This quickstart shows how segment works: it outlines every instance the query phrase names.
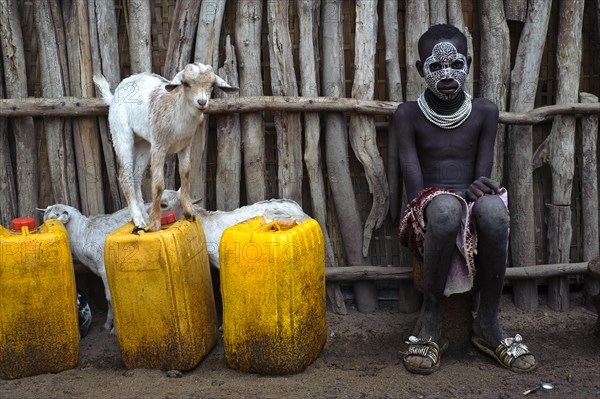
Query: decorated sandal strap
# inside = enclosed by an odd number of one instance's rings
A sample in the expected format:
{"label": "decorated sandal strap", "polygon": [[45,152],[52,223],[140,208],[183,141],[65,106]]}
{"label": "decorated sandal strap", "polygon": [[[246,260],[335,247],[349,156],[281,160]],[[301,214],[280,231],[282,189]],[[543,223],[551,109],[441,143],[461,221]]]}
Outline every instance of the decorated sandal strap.
{"label": "decorated sandal strap", "polygon": [[501,361],[506,365],[510,367],[513,361],[517,358],[524,355],[531,353],[526,345],[522,343],[522,338],[520,334],[516,334],[514,338],[507,338],[501,341],[500,345],[495,350],[496,354]]}
{"label": "decorated sandal strap", "polygon": [[409,346],[405,356],[416,355],[429,358],[435,365],[439,360],[439,347],[431,338],[425,339],[418,338],[414,336],[410,336],[408,341],[405,341],[405,343],[410,345]]}

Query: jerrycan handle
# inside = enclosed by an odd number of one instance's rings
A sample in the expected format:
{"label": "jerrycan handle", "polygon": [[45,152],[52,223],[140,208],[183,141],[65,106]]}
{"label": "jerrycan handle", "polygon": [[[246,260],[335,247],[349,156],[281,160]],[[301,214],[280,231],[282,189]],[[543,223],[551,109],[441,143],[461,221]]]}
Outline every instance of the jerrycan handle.
{"label": "jerrycan handle", "polygon": [[260,232],[275,231],[279,232],[283,230],[288,230],[294,227],[298,224],[295,220],[274,220],[259,227],[255,232]]}

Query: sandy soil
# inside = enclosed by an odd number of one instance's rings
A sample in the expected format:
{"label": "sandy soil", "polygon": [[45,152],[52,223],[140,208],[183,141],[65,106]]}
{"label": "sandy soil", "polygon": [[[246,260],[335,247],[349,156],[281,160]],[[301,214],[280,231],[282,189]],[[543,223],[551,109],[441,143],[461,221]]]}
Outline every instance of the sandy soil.
{"label": "sandy soil", "polygon": [[130,398],[190,399],[195,398],[506,398],[520,398],[526,389],[535,387],[542,382],[554,383],[553,391],[537,391],[527,397],[562,398],[600,398],[600,339],[592,335],[597,315],[581,306],[581,297],[574,293],[572,310],[564,313],[556,313],[543,306],[535,313],[524,313],[514,308],[507,294],[503,299],[501,318],[506,331],[521,333],[540,361],[540,368],[531,374],[515,374],[502,368],[470,345],[467,328],[452,326],[445,331],[452,343],[442,360],[442,369],[430,376],[412,375],[404,369],[399,353],[417,318],[417,314],[400,314],[394,301],[382,302],[379,310],[372,314],[359,314],[350,303],[346,317],[328,313],[328,342],[318,359],[300,374],[288,376],[264,376],[243,373],[226,367],[222,342],[215,347],[197,368],[177,378],[168,377],[164,370],[125,370],[121,362],[115,338],[100,328],[105,315],[96,315],[90,334],[82,340],[78,368],[57,374],[42,375],[10,381],[0,381],[0,399]]}

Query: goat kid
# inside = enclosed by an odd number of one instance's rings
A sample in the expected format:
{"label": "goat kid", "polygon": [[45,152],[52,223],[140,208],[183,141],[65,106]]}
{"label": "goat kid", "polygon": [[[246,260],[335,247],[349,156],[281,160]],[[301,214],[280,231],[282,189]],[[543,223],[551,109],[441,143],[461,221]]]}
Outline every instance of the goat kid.
{"label": "goat kid", "polygon": [[[200,218],[204,232],[210,264],[218,269],[220,268],[219,251],[219,246],[224,230],[241,222],[257,216],[264,216],[267,221],[288,219],[300,223],[311,218],[303,210],[301,206],[293,200],[285,199],[270,199],[249,205],[230,211],[209,211],[197,205],[194,205],[195,214]],[[165,189],[161,201],[161,205],[166,209],[171,210],[176,212],[178,219],[182,214],[182,205],[180,201],[180,191],[166,190]]]}
{"label": "goat kid", "polygon": [[[177,153],[181,183],[181,205],[184,217],[191,220],[194,215],[190,192],[191,141],[195,133],[204,122],[204,111],[207,107],[214,85],[227,93],[240,90],[228,84],[214,72],[212,67],[197,62],[187,65],[170,81],[156,74],[146,73],[135,74],[123,80],[117,87],[113,96],[106,78],[101,75],[95,75],[93,80],[109,109],[108,119],[113,143],[118,163],[120,185],[127,202],[136,230],[148,227],[150,231],[158,231],[160,227],[160,201],[164,188],[164,164],[167,155]],[[141,187],[141,180],[149,160],[151,165],[152,185],[152,205],[149,216],[144,208]]]}
{"label": "goat kid", "polygon": [[[74,259],[86,267],[102,280],[108,306],[107,317],[103,327],[114,334],[114,316],[104,260],[104,248],[106,236],[118,228],[130,221],[131,217],[127,207],[112,214],[97,215],[88,217],[72,206],[61,204],[55,204],[44,208],[37,208],[38,212],[43,213],[43,220],[56,219],[62,223],[67,231],[71,253]],[[162,210],[169,210],[167,203],[161,202],[160,206]],[[146,210],[151,204],[145,204],[143,209]]]}

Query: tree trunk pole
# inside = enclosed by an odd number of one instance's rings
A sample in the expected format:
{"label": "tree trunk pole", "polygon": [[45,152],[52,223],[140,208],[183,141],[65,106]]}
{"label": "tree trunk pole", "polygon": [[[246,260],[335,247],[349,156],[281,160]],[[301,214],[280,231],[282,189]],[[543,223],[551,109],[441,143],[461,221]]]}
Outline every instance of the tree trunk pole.
{"label": "tree trunk pole", "polygon": [[[278,96],[298,96],[298,91],[294,67],[291,41],[289,31],[289,0],[280,0],[273,2],[267,2],[269,54],[271,70],[271,84],[273,95]],[[283,113],[277,112],[273,115],[277,132],[279,197],[292,199],[302,205],[302,132],[300,114],[296,113]]]}
{"label": "tree trunk pole", "polygon": [[417,60],[419,60],[418,45],[418,40],[423,33],[429,28],[429,2],[420,0],[406,0],[405,7],[405,45],[407,73],[406,92],[405,101],[415,101],[421,93],[425,90],[426,86],[424,79],[420,77],[415,65]]}
{"label": "tree trunk pole", "polygon": [[[321,158],[320,135],[320,119],[318,113],[304,113],[305,139],[304,159],[308,175],[313,213],[314,217],[319,223],[323,232],[325,243],[326,267],[337,267],[327,227],[326,198]],[[321,0],[298,0],[297,5],[297,12],[300,24],[300,68],[301,84],[300,89],[302,97],[318,97],[318,84],[317,80],[318,62],[318,36]],[[327,283],[327,295],[333,311],[338,314],[347,314],[345,303],[338,283]]]}
{"label": "tree trunk pole", "polygon": [[[510,241],[512,266],[517,267],[535,264],[534,210],[532,196],[533,177],[532,160],[532,127],[510,126],[508,134],[508,156],[509,208],[511,212],[511,228]],[[532,0],[529,5],[528,16],[520,38],[515,65],[511,75],[511,88],[510,109],[514,112],[526,112],[533,109],[543,48],[545,41],[552,1],[542,0]],[[530,312],[538,308],[537,284],[535,280],[514,282],[514,303],[519,308]]]}
{"label": "tree trunk pole", "polygon": [[429,24],[432,25],[440,24],[444,24],[448,23],[448,6],[449,8],[448,0],[429,0]]}
{"label": "tree trunk pole", "polygon": [[[6,119],[0,117],[0,203],[5,204],[5,206],[0,207],[0,225],[5,226],[10,226],[11,221],[17,216],[17,195],[16,191],[13,171],[13,167],[11,159],[11,153],[8,138],[8,124]],[[0,98],[5,98],[4,87],[4,81],[3,64],[0,62]],[[0,50],[0,56],[5,56],[1,53],[4,50]]]}
{"label": "tree trunk pole", "polygon": [[[571,224],[571,205],[572,185],[575,169],[575,140],[576,118],[572,116],[558,116],[554,121],[551,133],[534,154],[533,161],[534,167],[538,167],[545,163],[550,165],[552,177],[552,202],[548,224],[548,261],[552,263],[569,263],[572,231]],[[582,26],[584,6],[584,0],[570,0],[560,2],[559,25],[557,59],[557,75],[558,87],[556,99],[556,104],[578,102],[581,60]],[[555,310],[562,311],[569,311],[569,288],[568,279],[564,277],[548,280],[548,306]]]}
{"label": "tree trunk pole", "polygon": [[[326,144],[326,155],[327,175],[343,241],[346,258],[349,265],[357,265],[369,263],[367,259],[362,256],[362,225],[350,175],[348,147],[348,133],[345,115],[339,113],[330,113],[325,116]],[[345,91],[343,27],[343,0],[323,0],[321,16],[322,20],[322,79],[321,84],[323,93],[328,96],[339,97],[345,97]],[[373,285],[359,282],[353,285],[359,311],[372,311],[376,306],[376,295]],[[361,291],[366,291],[368,300],[366,305]]]}
{"label": "tree trunk pole", "polygon": [[[90,215],[105,214],[102,179],[102,159],[100,149],[100,142],[95,117],[71,118],[73,134],[79,191],[81,199],[81,210],[83,214]],[[67,35],[67,52],[70,75],[70,95],[87,98],[94,96],[94,87],[92,79],[92,62],[89,25],[87,4],[82,0],[76,0],[71,3],[63,3],[63,12],[65,20]]]}
{"label": "tree trunk pole", "polygon": [[151,23],[150,0],[127,0],[128,26],[128,33],[131,70],[132,74],[143,72],[152,72],[151,42]]}
{"label": "tree trunk pole", "polygon": [[[237,54],[239,62],[240,84],[240,96],[263,96],[261,61],[261,47],[263,12],[262,0],[237,0],[236,5],[235,37]],[[265,160],[265,138],[264,123],[261,112],[241,115],[241,122],[246,193],[247,203],[251,204],[266,199]]]}
{"label": "tree trunk pole", "polygon": [[[472,36],[469,30],[464,21],[464,18],[462,10],[462,0],[447,0],[448,14],[448,23],[455,26],[463,32],[467,40],[468,53],[473,54],[474,50]],[[472,95],[474,93],[473,88],[473,74],[468,74],[464,86],[464,90]]]}
{"label": "tree trunk pole", "polygon": [[[387,81],[388,99],[392,101],[403,102],[399,55],[398,56],[399,41],[398,14],[398,0],[384,0],[383,9],[383,18],[385,45],[386,77]],[[390,206],[396,208],[398,213],[404,208],[402,190],[403,185],[399,163],[388,161],[388,180],[390,195]],[[404,313],[416,312],[420,308],[422,296],[414,287],[412,281],[399,281],[399,310]],[[396,241],[393,245],[398,245],[400,252],[400,267],[406,267],[412,266],[413,256],[408,249],[403,247]],[[393,135],[388,135],[388,154],[396,153],[398,149]],[[443,13],[445,19],[446,9],[446,3],[442,2]],[[388,155],[388,159],[393,159]]]}
{"label": "tree trunk pole", "polygon": [[[372,195],[372,207],[363,229],[362,255],[365,259],[368,255],[368,251],[373,230],[379,228],[383,222],[387,213],[389,205],[389,190],[382,160],[376,144],[375,125],[372,117],[353,114],[350,118],[350,141],[353,151],[364,168],[370,191]],[[374,92],[374,66],[377,37],[377,1],[371,0],[358,0],[356,6],[355,60],[354,61],[355,69],[352,93],[352,98],[372,99]],[[367,312],[371,312],[377,309],[377,300],[376,291],[374,286],[369,287],[367,283],[360,283],[360,289],[357,293],[357,302],[362,302],[358,309]]]}
{"label": "tree trunk pole", "polygon": [[[93,74],[100,73],[104,75],[113,91],[120,81],[118,45],[116,18],[113,5],[103,0],[88,0],[88,13],[91,44]],[[121,209],[125,206],[126,202],[119,185],[116,158],[111,140],[107,118],[103,116],[98,118],[98,123],[107,176],[107,184],[110,194],[113,211]]]}
{"label": "tree trunk pole", "polygon": [[[68,72],[62,68],[66,61],[61,64],[61,58],[65,58],[57,44],[64,43],[64,35],[60,10],[57,3],[46,0],[34,1],[35,24],[39,43],[39,58],[41,74],[42,93],[43,97],[63,97],[65,93],[65,76]],[[71,129],[66,127],[64,119],[58,118],[44,118],[44,127],[47,144],[53,195],[55,202],[67,204],[79,208],[80,206],[77,191],[74,163],[72,151],[72,142]]]}
{"label": "tree trunk pole", "polygon": [[[8,179],[6,195],[15,195],[14,186],[16,182],[16,200],[10,202],[2,201],[0,203],[11,204],[6,207],[14,210],[13,216],[30,216],[35,214],[35,209],[38,205],[38,179],[36,141],[33,121],[31,117],[9,119],[9,125],[13,134],[15,145],[16,180],[12,184]],[[2,51],[4,84],[7,98],[24,98],[28,97],[25,59],[23,38],[18,13],[18,6],[15,0],[0,1],[0,47]],[[6,163],[0,163],[0,167],[6,168],[7,178],[13,180],[12,171],[13,167],[8,158]],[[6,135],[2,140],[8,142],[8,131],[4,131]],[[8,155],[9,147],[4,147]],[[12,186],[13,190],[8,189]]]}
{"label": "tree trunk pole", "polygon": [[[213,66],[214,71],[218,71],[218,54],[220,34],[225,4],[225,0],[218,0],[214,1],[202,1],[199,11],[193,10],[193,14],[197,19],[197,32],[196,29],[196,23],[192,24],[194,28],[191,34],[195,34],[196,42],[194,53],[194,61]],[[191,159],[191,168],[192,172],[190,176],[192,198],[198,198],[201,204],[205,205],[207,173],[207,144],[209,120],[205,115],[205,120],[202,126],[198,128],[192,142],[192,154],[198,154]]]}
{"label": "tree trunk pole", "polygon": [[[510,83],[510,40],[508,27],[504,13],[504,7],[502,3],[494,0],[483,0],[480,4],[480,66],[480,76],[479,95],[491,101],[497,105],[500,111],[506,111],[508,87]],[[494,163],[492,171],[492,178],[502,184],[503,178],[506,133],[506,128],[505,124],[498,124],[494,152]]]}
{"label": "tree trunk pole", "polygon": [[[237,113],[218,117],[217,122],[217,161],[216,184],[216,201],[217,209],[226,211],[230,211],[240,207],[241,157],[241,138],[240,117]],[[218,70],[219,76],[226,80],[231,86],[238,87],[239,83],[237,68],[237,60],[235,54],[235,49],[230,40],[230,36],[227,34],[225,47],[226,55],[225,61],[223,67]],[[240,95],[237,93],[228,94],[217,89],[215,95],[222,98],[232,97],[236,98]]]}
{"label": "tree trunk pole", "polygon": [[[599,228],[598,217],[599,213],[598,202],[598,174],[597,170],[598,166],[597,153],[598,115],[583,117],[581,121],[582,143],[582,164],[581,168],[582,194],[582,207],[581,211],[584,216],[582,221],[583,227],[583,261],[587,262],[599,256]],[[600,282],[596,279],[586,276],[584,279],[584,294],[587,306],[592,307],[591,302],[591,298],[599,293],[600,289]],[[579,98],[581,103],[598,103],[598,97],[588,93],[581,93]]]}

